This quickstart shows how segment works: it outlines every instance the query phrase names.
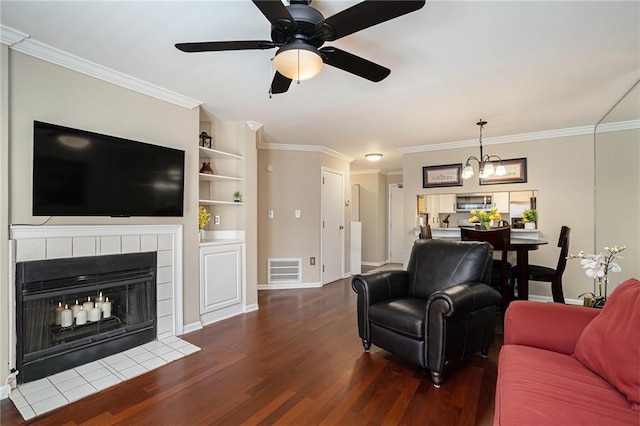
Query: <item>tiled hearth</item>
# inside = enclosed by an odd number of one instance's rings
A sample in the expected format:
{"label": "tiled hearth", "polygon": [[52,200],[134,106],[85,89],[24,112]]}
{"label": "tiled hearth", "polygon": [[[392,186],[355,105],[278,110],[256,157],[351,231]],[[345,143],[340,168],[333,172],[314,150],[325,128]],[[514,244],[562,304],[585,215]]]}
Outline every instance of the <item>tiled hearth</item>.
{"label": "tiled hearth", "polygon": [[153,341],[118,354],[71,369],[48,377],[21,385],[10,393],[10,398],[24,419],[28,420],[36,416],[55,409],[134,377],[145,373],[200,350],[198,347],[176,337],[172,336],[165,339]]}
{"label": "tiled hearth", "polygon": [[[157,340],[112,356],[51,376],[22,385],[11,392],[10,397],[25,419],[41,414],[197,351],[197,347],[176,337],[183,332],[182,303],[182,225],[126,225],[120,226],[97,225],[91,226],[11,226],[10,263],[12,267],[9,300],[15,302],[15,263],[20,262],[77,257],[110,255],[154,251],[157,255]],[[16,313],[13,302],[7,311],[9,317],[1,319],[3,324],[8,324],[10,367],[15,369],[16,363],[15,342],[16,336],[15,323]]]}

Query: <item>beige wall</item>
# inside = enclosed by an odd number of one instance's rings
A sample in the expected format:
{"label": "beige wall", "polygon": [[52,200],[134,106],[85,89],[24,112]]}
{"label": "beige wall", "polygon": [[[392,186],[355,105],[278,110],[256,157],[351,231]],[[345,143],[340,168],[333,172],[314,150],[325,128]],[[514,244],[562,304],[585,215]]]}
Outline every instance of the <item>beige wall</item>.
{"label": "beige wall", "polygon": [[362,264],[368,264],[378,265],[387,262],[387,230],[388,226],[387,222],[388,210],[388,184],[386,176],[376,171],[364,174],[356,173],[351,175],[352,184],[360,184],[360,217],[362,224]]}
{"label": "beige wall", "polygon": [[588,250],[588,254],[602,252],[605,246],[626,245],[627,249],[621,254],[624,258],[616,260],[623,270],[619,273],[613,273],[609,275],[611,285],[608,290],[609,296],[618,283],[631,277],[640,278],[640,220],[640,129],[602,133],[596,134],[596,238],[594,252]]}
{"label": "beige wall", "polygon": [[[345,178],[344,187],[344,199],[350,199],[349,163],[317,152],[292,151],[265,149],[259,149],[258,154],[258,207],[257,211],[258,235],[258,283],[267,284],[267,258],[302,258],[302,283],[319,283],[321,279],[320,268],[321,252],[320,233],[321,213],[321,167],[344,172]],[[349,209],[345,209],[346,214],[345,223],[346,227],[345,237],[348,237]],[[345,266],[349,264],[347,255],[348,238],[345,238]],[[301,210],[301,219],[295,219],[293,213],[296,209]],[[269,208],[274,211],[274,219],[267,218]],[[310,257],[316,257],[316,265],[310,265]],[[268,164],[274,168],[271,172],[266,171]]]}
{"label": "beige wall", "polygon": [[[404,216],[405,252],[408,260],[411,246],[415,238],[413,231],[416,219],[416,195],[457,192],[538,190],[539,230],[542,238],[548,240],[550,244],[530,253],[530,263],[555,267],[558,259],[557,239],[562,224],[572,228],[570,252],[591,250],[594,244],[593,180],[594,170],[593,137],[589,135],[485,146],[485,152],[494,155],[498,155],[504,159],[527,157],[528,182],[523,184],[512,184],[479,186],[477,176],[470,179],[461,187],[422,189],[422,166],[461,163],[470,155],[478,155],[478,148],[464,148],[403,155],[404,185]],[[564,293],[566,299],[577,299],[578,294],[592,290],[592,282],[586,277],[577,261],[569,261],[564,277]],[[550,287],[545,284],[530,282],[530,295],[551,296]]]}
{"label": "beige wall", "polygon": [[[54,217],[47,223],[51,225],[71,224],[183,224],[184,239],[183,244],[184,324],[199,322],[198,311],[186,307],[199,306],[198,270],[197,187],[198,155],[197,150],[199,115],[198,109],[191,110],[176,106],[10,50],[8,59],[10,74],[9,89],[11,94],[9,108],[10,134],[10,198],[9,219],[11,224],[40,224],[49,218],[31,216],[33,119],[145,142],[182,149],[186,154],[184,218],[158,218]],[[3,361],[7,357],[5,344],[0,349]],[[6,283],[3,279],[2,295],[7,293]],[[3,103],[6,98],[3,91]],[[2,377],[6,374],[3,368]]]}

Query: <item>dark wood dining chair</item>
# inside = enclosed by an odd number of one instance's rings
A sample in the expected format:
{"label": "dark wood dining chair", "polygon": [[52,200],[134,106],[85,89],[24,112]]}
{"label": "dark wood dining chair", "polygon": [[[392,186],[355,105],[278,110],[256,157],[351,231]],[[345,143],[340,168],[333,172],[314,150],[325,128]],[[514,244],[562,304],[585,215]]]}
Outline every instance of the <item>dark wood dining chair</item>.
{"label": "dark wood dining chair", "polygon": [[511,231],[511,227],[501,227],[488,230],[483,230],[467,228],[462,227],[461,230],[461,241],[485,241],[493,245],[494,253],[500,252],[501,256],[500,260],[494,258],[493,262],[491,285],[498,288],[502,296],[501,306],[503,315],[511,299],[511,292],[509,288],[510,281],[509,277],[511,266],[507,259],[508,249],[510,243]]}
{"label": "dark wood dining chair", "polygon": [[420,227],[421,230],[419,235],[419,239],[432,239],[432,234],[431,230],[430,225],[425,225]]}
{"label": "dark wood dining chair", "polygon": [[[554,303],[565,303],[562,286],[562,278],[566,265],[570,241],[570,228],[566,226],[562,226],[557,246],[560,248],[559,258],[555,269],[546,266],[532,265],[528,265],[528,277],[529,281],[547,282],[551,283],[551,289]],[[515,288],[518,272],[517,265],[510,270],[511,277],[510,282],[511,289]]]}

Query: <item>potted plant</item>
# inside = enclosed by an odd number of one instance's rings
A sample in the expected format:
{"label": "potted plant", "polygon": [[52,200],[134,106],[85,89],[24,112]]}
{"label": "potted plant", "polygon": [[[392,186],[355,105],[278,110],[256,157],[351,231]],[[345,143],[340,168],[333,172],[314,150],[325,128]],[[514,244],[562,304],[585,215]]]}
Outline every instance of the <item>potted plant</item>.
{"label": "potted plant", "polygon": [[525,225],[525,229],[535,229],[536,227],[536,223],[538,219],[538,213],[536,209],[527,209],[523,211],[523,220]]}
{"label": "potted plant", "polygon": [[493,208],[489,211],[479,210],[472,210],[470,213],[472,217],[469,220],[470,223],[479,223],[482,229],[489,230],[491,225],[491,222],[497,220],[501,220],[501,215],[497,212],[497,208]]}
{"label": "potted plant", "polygon": [[607,300],[608,284],[608,276],[609,272],[621,272],[621,267],[613,260],[623,257],[618,254],[625,250],[626,246],[604,247],[604,253],[594,254],[586,254],[582,251],[575,255],[571,254],[566,258],[571,259],[579,258],[587,276],[598,281],[598,297],[593,293],[589,292],[581,294],[577,297],[584,297],[584,306],[602,308]]}
{"label": "potted plant", "polygon": [[242,195],[240,191],[237,191],[232,194],[235,202],[241,202],[242,200]]}
{"label": "potted plant", "polygon": [[199,239],[202,243],[205,239],[205,229],[204,229],[210,220],[211,218],[211,214],[207,211],[208,210],[201,205],[199,207],[199,213],[198,217],[199,225]]}

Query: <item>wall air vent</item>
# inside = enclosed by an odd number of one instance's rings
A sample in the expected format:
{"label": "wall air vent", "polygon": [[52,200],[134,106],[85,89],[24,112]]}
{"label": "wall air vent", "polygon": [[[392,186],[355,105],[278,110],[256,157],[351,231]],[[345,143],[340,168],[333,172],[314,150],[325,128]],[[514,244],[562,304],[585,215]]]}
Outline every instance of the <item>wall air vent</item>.
{"label": "wall air vent", "polygon": [[301,258],[268,258],[268,284],[291,283],[297,283],[301,282]]}

